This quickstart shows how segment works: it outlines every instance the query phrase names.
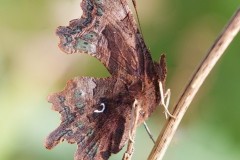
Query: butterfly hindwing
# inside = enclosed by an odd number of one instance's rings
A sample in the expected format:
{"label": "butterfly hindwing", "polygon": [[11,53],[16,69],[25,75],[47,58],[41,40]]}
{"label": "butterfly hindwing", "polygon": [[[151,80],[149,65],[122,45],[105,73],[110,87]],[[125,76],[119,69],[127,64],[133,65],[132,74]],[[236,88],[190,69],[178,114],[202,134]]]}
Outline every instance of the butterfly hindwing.
{"label": "butterfly hindwing", "polygon": [[[127,90],[124,84],[116,79],[108,78],[99,78],[99,79],[83,77],[77,77],[67,83],[67,85],[63,91],[49,96],[49,101],[53,104],[52,108],[61,114],[61,123],[59,127],[49,135],[45,142],[45,146],[50,149],[56,145],[62,140],[66,140],[70,143],[77,143],[78,149],[75,155],[75,160],[86,159],[108,159],[111,153],[117,153],[125,144],[128,138],[128,132],[130,125],[130,117],[131,113],[132,99]],[[101,110],[101,104],[105,104],[105,110],[101,113],[96,113],[95,110]]]}

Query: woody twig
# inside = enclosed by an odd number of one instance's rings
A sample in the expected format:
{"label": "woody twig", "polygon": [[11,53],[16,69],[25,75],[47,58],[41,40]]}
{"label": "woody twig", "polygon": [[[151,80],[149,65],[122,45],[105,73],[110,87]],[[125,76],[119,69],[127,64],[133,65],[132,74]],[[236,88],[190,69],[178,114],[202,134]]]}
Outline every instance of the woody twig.
{"label": "woody twig", "polygon": [[174,108],[173,114],[174,118],[169,117],[156,142],[154,147],[149,155],[148,160],[161,160],[163,157],[178,127],[180,122],[193,99],[196,94],[206,78],[210,72],[231,42],[235,36],[236,36],[240,29],[240,8],[239,8],[222,33],[216,40],[204,59],[200,65],[197,69],[194,74],[181,96]]}

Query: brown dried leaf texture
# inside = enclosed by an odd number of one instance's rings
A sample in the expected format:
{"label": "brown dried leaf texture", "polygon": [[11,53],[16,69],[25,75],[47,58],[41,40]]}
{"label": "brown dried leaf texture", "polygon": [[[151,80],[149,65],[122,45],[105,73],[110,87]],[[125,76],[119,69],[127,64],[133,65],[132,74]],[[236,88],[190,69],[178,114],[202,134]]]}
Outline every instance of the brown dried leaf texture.
{"label": "brown dried leaf texture", "polygon": [[[146,120],[160,102],[160,98],[158,80],[164,82],[166,77],[166,72],[165,57],[162,58],[161,64],[154,64],[141,36],[128,6],[126,0],[83,0],[81,6],[83,10],[83,14],[80,19],[72,20],[68,27],[59,27],[56,32],[60,39],[59,47],[66,53],[87,53],[101,61],[106,67],[112,76],[107,78],[77,77],[69,81],[63,91],[50,95],[48,99],[52,105],[52,109],[61,113],[61,125],[51,133],[47,138],[45,144],[46,148],[50,149],[57,145],[60,141],[66,140],[70,143],[77,143],[78,148],[75,154],[75,160],[95,160],[108,159],[111,153],[118,153],[127,141],[131,122],[131,111],[134,100],[137,99],[142,108],[139,120],[139,124]],[[101,110],[102,104],[107,108],[101,113],[96,113],[95,110]]]}

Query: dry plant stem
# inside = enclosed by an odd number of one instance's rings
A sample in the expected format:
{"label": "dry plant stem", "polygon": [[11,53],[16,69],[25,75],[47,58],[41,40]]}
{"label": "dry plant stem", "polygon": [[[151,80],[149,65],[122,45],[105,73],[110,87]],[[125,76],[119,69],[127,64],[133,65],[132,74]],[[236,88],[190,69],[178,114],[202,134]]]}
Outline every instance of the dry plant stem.
{"label": "dry plant stem", "polygon": [[240,9],[238,9],[238,10],[229,23],[223,32],[215,42],[211,48],[201,64],[198,68],[193,76],[190,81],[175,107],[173,113],[173,117],[174,115],[175,119],[170,117],[167,121],[158,138],[157,141],[148,158],[148,160],[161,160],[163,157],[179,124],[187,109],[193,99],[195,95],[206,78],[227,47],[228,47],[231,42],[235,36],[236,36],[240,29]]}
{"label": "dry plant stem", "polygon": [[131,129],[129,133],[129,139],[127,149],[122,159],[125,160],[131,160],[133,154],[134,148],[133,148],[135,136],[136,134],[137,126],[139,118],[140,112],[140,107],[137,100],[135,100],[133,105],[132,112],[132,118],[131,116],[132,121],[132,125]]}

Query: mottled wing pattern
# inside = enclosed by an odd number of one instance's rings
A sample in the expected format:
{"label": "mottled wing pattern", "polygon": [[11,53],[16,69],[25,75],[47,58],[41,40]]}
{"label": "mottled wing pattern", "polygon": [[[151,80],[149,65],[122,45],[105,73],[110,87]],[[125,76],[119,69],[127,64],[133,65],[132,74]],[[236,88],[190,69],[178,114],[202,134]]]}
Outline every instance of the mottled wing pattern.
{"label": "mottled wing pattern", "polygon": [[[93,159],[95,160],[108,159],[111,153],[117,153],[125,144],[128,138],[128,132],[130,125],[130,121],[131,109],[134,98],[127,92],[125,84],[124,84],[116,79],[108,78],[99,78],[99,79],[83,77],[77,77],[67,83],[67,85],[63,91],[49,96],[49,101],[53,104],[52,108],[61,114],[61,125],[46,138],[45,146],[50,149],[57,145],[61,141],[66,140],[70,143],[77,143],[78,147],[77,151],[75,154],[75,160],[89,160]],[[103,113],[96,113],[93,111],[102,109],[101,103],[103,103],[106,107]]]}
{"label": "mottled wing pattern", "polygon": [[[113,77],[105,78],[78,77],[69,81],[63,91],[50,95],[49,100],[52,104],[53,110],[58,111],[61,115],[61,125],[46,138],[45,146],[50,149],[57,145],[61,141],[66,140],[70,143],[77,143],[78,148],[75,154],[75,160],[104,160],[108,159],[111,153],[117,153],[124,145],[128,139],[128,132],[130,128],[131,110],[133,102],[140,92],[145,88],[148,92],[144,93],[142,100],[144,101],[144,114],[142,120],[148,117],[159,101],[159,97],[158,88],[154,86],[157,84],[153,62],[134,21],[126,0],[83,0],[81,6],[83,10],[83,14],[80,19],[72,20],[68,27],[59,27],[56,32],[60,39],[59,47],[66,53],[86,53],[95,57],[103,63]],[[96,113],[95,110],[101,110],[103,103],[106,108],[102,113]],[[143,85],[144,81],[148,83]],[[149,100],[148,96],[152,97]]]}
{"label": "mottled wing pattern", "polygon": [[145,46],[141,36],[138,31],[137,26],[134,20],[131,12],[127,4],[126,0],[82,0],[81,6],[83,10],[83,14],[81,18],[73,20],[70,22],[69,26],[65,27],[59,27],[56,32],[60,39],[59,47],[66,53],[86,53],[97,58],[105,65],[108,70],[112,75],[127,74],[138,76],[143,74],[144,66],[144,53],[148,52]]}

